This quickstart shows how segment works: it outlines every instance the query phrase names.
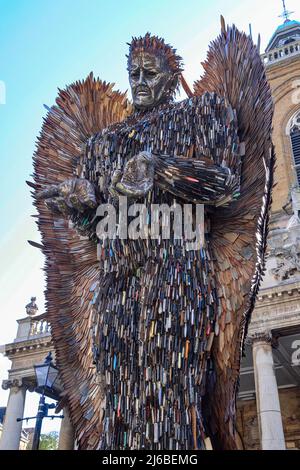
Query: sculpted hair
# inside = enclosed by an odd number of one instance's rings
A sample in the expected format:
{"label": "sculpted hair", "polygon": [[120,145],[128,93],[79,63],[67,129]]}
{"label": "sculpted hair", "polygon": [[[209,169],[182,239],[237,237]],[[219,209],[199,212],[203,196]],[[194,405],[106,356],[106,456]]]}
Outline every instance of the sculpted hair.
{"label": "sculpted hair", "polygon": [[127,43],[129,46],[129,53],[130,54],[126,55],[127,59],[127,70],[130,71],[131,62],[133,57],[143,52],[151,53],[155,55],[164,59],[172,74],[174,75],[175,83],[174,91],[178,87],[181,74],[183,70],[183,61],[182,57],[176,54],[176,49],[169,44],[165,43],[164,39],[157,36],[152,36],[148,31],[144,37],[133,37],[131,43]]}

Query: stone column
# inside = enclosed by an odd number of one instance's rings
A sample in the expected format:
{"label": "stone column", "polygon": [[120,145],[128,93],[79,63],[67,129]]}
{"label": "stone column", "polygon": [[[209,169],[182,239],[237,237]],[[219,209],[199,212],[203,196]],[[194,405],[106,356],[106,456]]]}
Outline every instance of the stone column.
{"label": "stone column", "polygon": [[17,422],[17,418],[23,418],[24,409],[26,392],[26,388],[23,384],[21,379],[15,379],[11,380],[5,380],[2,385],[3,389],[10,389],[10,391],[3,426],[2,435],[0,441],[0,450],[19,450],[22,426],[22,422]]}
{"label": "stone column", "polygon": [[67,408],[64,408],[63,413],[64,417],[61,424],[59,436],[58,450],[73,450],[74,448],[74,433],[73,426],[70,420],[69,413]]}
{"label": "stone column", "polygon": [[272,348],[272,336],[270,332],[266,332],[253,335],[250,339],[252,344],[254,372],[258,420],[261,445],[262,450],[285,450],[285,443],[278,391],[274,367]]}

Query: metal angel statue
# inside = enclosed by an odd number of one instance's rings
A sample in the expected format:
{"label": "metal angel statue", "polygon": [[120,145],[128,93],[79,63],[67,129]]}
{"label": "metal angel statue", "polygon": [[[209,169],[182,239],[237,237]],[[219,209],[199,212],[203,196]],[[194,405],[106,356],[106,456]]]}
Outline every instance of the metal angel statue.
{"label": "metal angel statue", "polygon": [[[263,273],[274,159],[271,141],[272,101],[259,51],[250,38],[233,27],[225,27],[223,19],[221,35],[210,45],[202,79],[195,82],[192,94],[182,76],[182,60],[164,40],[148,33],[144,37],[134,38],[129,46],[128,69],[133,103],[109,84],[89,76],[85,81],[74,83],[61,92],[45,119],[34,158],[34,197],[46,260],[47,292],[47,308],[63,389],[63,406],[68,406],[79,449],[205,449],[206,438],[210,438],[214,449],[235,449],[241,446],[235,427],[236,397],[238,387],[240,360],[248,324]],[[116,208],[124,196],[149,208],[152,204],[179,205],[204,204],[205,238],[202,248],[186,249],[186,239],[159,237],[96,239],[97,206],[110,203]],[[190,96],[179,102],[173,99],[181,83]]]}

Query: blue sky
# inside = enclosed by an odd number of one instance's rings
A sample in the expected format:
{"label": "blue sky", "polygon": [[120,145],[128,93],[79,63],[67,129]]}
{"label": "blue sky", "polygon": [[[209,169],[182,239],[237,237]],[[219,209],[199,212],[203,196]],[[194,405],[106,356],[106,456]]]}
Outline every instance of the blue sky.
{"label": "blue sky", "polygon": [[[99,0],[0,0],[0,80],[6,84],[6,104],[0,104],[0,153],[2,177],[0,187],[0,218],[1,222],[0,241],[0,299],[1,313],[0,344],[11,342],[16,334],[16,319],[25,316],[24,306],[32,295],[36,295],[41,314],[43,310],[43,300],[44,281],[42,269],[43,259],[39,252],[27,244],[27,239],[39,241],[39,236],[30,214],[34,213],[28,187],[24,184],[32,172],[32,155],[45,111],[42,104],[53,105],[57,92],[57,88],[86,77],[90,71],[104,80],[115,82],[117,88],[124,90],[128,88],[125,56],[131,36],[143,34],[147,31],[162,36],[176,48],[186,64],[185,77],[190,84],[199,77],[201,70],[200,63],[205,57],[208,43],[218,34],[220,26],[219,17],[221,13],[229,23],[234,22],[242,29],[247,31],[251,22],[254,39],[260,31],[264,49],[273,32],[282,21],[278,16],[282,10],[281,0],[201,0],[122,0],[109,1]],[[296,12],[292,18],[300,20],[299,0],[287,0],[287,8]],[[6,379],[10,361],[0,356],[0,380]],[[37,397],[30,393],[26,406],[26,413],[34,414]],[[7,392],[0,390],[0,407],[6,404]],[[57,428],[56,424],[46,425],[45,429]]]}

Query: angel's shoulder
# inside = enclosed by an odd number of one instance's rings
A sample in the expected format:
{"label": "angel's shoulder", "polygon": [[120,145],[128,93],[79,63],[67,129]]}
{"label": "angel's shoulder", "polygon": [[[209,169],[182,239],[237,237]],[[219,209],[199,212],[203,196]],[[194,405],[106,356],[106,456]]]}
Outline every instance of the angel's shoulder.
{"label": "angel's shoulder", "polygon": [[183,114],[181,115],[190,114],[188,115],[194,114],[198,115],[207,114],[205,115],[214,114],[218,111],[226,110],[228,104],[224,98],[215,92],[208,92],[208,91],[198,96],[194,96],[175,103],[173,105],[170,109],[167,114]]}
{"label": "angel's shoulder", "polygon": [[119,122],[112,123],[112,124],[106,127],[91,135],[86,141],[86,145],[90,146],[98,142],[102,142],[103,143],[110,140],[115,138],[117,135],[121,136],[124,134],[128,134],[132,128],[136,125],[137,119],[132,115]]}
{"label": "angel's shoulder", "polygon": [[218,94],[219,93],[206,91],[202,94],[198,96],[194,96],[185,100],[184,100],[186,108],[203,108],[204,106],[213,108],[222,106],[226,106],[226,99]]}

